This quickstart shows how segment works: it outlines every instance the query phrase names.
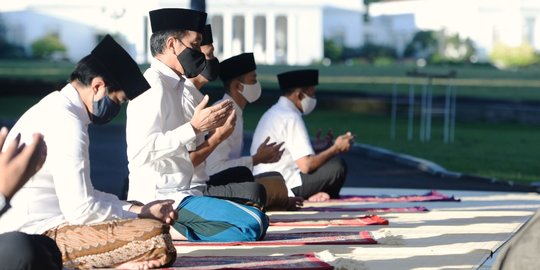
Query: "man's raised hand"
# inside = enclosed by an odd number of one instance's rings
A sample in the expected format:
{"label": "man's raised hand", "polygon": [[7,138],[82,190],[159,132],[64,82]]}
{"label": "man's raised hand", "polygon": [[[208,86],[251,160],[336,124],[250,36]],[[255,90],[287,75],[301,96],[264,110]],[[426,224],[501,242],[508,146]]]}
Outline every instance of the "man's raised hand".
{"label": "man's raised hand", "polygon": [[192,118],[190,122],[196,134],[200,133],[213,130],[223,125],[227,119],[233,109],[233,104],[231,100],[225,100],[219,103],[212,106],[206,107],[209,99],[207,94],[203,99],[196,107]]}

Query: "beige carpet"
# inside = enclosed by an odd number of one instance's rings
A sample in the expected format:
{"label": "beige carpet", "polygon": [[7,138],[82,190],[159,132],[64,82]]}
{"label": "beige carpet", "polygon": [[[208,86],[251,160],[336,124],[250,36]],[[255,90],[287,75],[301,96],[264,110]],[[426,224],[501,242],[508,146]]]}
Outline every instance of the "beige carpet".
{"label": "beige carpet", "polygon": [[[373,245],[345,246],[299,246],[277,247],[177,247],[179,256],[244,255],[262,255],[295,254],[310,252],[316,252],[318,257],[340,269],[372,269],[376,270],[397,269],[479,269],[487,259],[517,231],[540,206],[540,194],[494,192],[456,191],[439,190],[446,195],[453,195],[463,200],[459,202],[383,203],[352,203],[356,206],[369,207],[391,207],[426,206],[430,212],[414,213],[376,213],[380,216],[389,220],[389,226],[339,227],[304,227],[300,228],[286,227],[270,227],[269,231],[286,231],[295,232],[328,230],[353,231],[370,230],[379,244]],[[353,188],[345,188],[341,194],[372,195],[404,195],[423,194],[428,190]],[[348,217],[363,214],[348,212],[299,212],[270,212],[269,215],[284,218],[292,216],[319,217]],[[331,203],[332,206],[344,204]]]}

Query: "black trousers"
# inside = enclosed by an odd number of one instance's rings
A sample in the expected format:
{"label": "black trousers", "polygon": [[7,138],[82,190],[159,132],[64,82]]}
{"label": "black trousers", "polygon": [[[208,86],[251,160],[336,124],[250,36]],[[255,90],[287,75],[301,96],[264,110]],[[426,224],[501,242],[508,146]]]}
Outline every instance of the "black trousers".
{"label": "black trousers", "polygon": [[254,178],[252,172],[246,167],[241,166],[227,169],[211,176],[205,188],[201,190],[205,196],[209,196],[231,198],[237,198],[249,200],[264,206],[266,202],[266,193],[265,189],[261,184],[254,182]]}
{"label": "black trousers", "polygon": [[341,157],[335,156],[329,160],[322,166],[313,172],[308,174],[301,173],[302,185],[292,189],[295,195],[307,199],[311,196],[319,192],[325,192],[329,194],[331,198],[339,198],[339,193],[346,179],[347,173],[347,167],[345,162]]}
{"label": "black trousers", "polygon": [[19,232],[8,232],[0,235],[0,269],[53,269],[62,269],[62,261],[61,254],[54,240],[46,236],[40,235],[30,235]]}

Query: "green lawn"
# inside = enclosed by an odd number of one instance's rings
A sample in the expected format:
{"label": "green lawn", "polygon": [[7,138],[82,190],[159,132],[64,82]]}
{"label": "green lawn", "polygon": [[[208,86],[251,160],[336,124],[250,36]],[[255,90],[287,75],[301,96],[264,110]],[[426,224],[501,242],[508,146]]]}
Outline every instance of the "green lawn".
{"label": "green lawn", "polygon": [[[439,119],[434,119],[431,143],[420,143],[418,139],[418,126],[416,126],[414,141],[406,141],[406,119],[400,119],[397,124],[396,140],[391,140],[389,134],[390,116],[319,109],[305,118],[310,131],[313,136],[317,128],[332,128],[336,134],[350,130],[357,135],[357,141],[424,158],[436,162],[449,170],[476,175],[519,181],[540,181],[540,126],[511,123],[498,124],[492,123],[456,123],[455,143],[447,144],[442,143],[442,125]],[[540,68],[515,71],[501,71],[490,68],[478,67],[459,67],[457,71],[458,76],[455,82],[458,95],[515,100],[540,101]],[[335,67],[319,67],[321,74],[319,91],[334,91],[343,90],[370,93],[389,93],[395,82],[399,91],[406,92],[412,83],[419,90],[422,82],[408,78],[403,74],[412,67],[402,66],[382,67],[356,66],[352,67],[339,66]],[[0,61],[0,78],[26,78],[56,81],[64,81],[73,67],[72,63],[56,63]],[[16,119],[41,97],[12,97],[0,96],[0,119]],[[275,74],[300,67],[272,66],[258,66],[259,78],[265,89],[278,87]],[[259,118],[267,108],[256,104],[246,109],[245,130],[253,130]],[[436,87],[435,94],[443,92],[445,82],[435,81]],[[446,72],[451,68],[433,67],[426,71],[440,73]],[[125,122],[125,105],[119,117],[113,122]],[[221,82],[213,82],[210,86],[221,87]],[[141,70],[145,69],[148,65],[142,65]]]}
{"label": "green lawn", "polygon": [[[457,71],[457,77],[453,83],[457,88],[457,95],[462,96],[484,97],[517,100],[531,100],[540,101],[540,68],[521,69],[517,71],[509,70],[499,70],[489,67],[479,67],[465,66],[463,67],[428,67],[420,70],[424,72],[441,74],[453,69]],[[426,80],[405,77],[406,72],[414,68],[406,65],[399,65],[384,67],[379,67],[359,65],[355,66],[317,66],[307,67],[320,69],[320,84],[318,88],[321,91],[349,91],[371,93],[390,93],[396,83],[397,90],[403,93],[408,91],[410,84],[414,85],[418,91]],[[65,81],[75,64],[65,62],[19,61],[0,60],[0,78],[25,78],[40,79],[48,81]],[[274,66],[258,65],[258,72],[259,78],[264,88],[277,88],[276,74],[293,69],[305,68],[304,67]],[[442,92],[448,80],[434,80],[435,90]],[[210,86],[221,86],[221,82],[212,82]],[[142,71],[148,68],[148,63],[140,66]]]}

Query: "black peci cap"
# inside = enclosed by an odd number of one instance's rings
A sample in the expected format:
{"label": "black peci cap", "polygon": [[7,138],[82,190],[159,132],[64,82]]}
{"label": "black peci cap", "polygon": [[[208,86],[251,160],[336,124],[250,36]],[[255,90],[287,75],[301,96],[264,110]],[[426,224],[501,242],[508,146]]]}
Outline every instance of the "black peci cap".
{"label": "black peci cap", "polygon": [[298,87],[313,86],[318,85],[318,70],[314,69],[306,69],[302,70],[298,70],[286,72],[277,75],[279,85],[281,90],[286,90]]}
{"label": "black peci cap", "polygon": [[165,8],[163,9],[153,10],[149,12],[149,15],[151,24],[152,32],[155,33],[159,31],[172,30],[187,30],[194,31],[199,33],[203,33],[207,16],[206,12],[195,11],[197,10],[174,8]]}
{"label": "black peci cap", "polygon": [[110,35],[106,35],[102,41],[93,49],[90,55],[93,63],[98,63],[99,68],[103,70],[108,78],[115,81],[118,85],[126,94],[129,99],[133,99],[151,87],[142,74],[136,62],[131,57]]}
{"label": "black peci cap", "polygon": [[202,37],[201,46],[208,45],[213,43],[212,31],[211,26],[212,25],[208,24],[206,26],[205,24],[204,32],[203,30]]}
{"label": "black peci cap", "polygon": [[229,58],[225,60],[220,63],[220,79],[224,82],[234,78],[238,77],[251,71],[256,70],[256,66],[253,53],[242,53],[242,54]]}

